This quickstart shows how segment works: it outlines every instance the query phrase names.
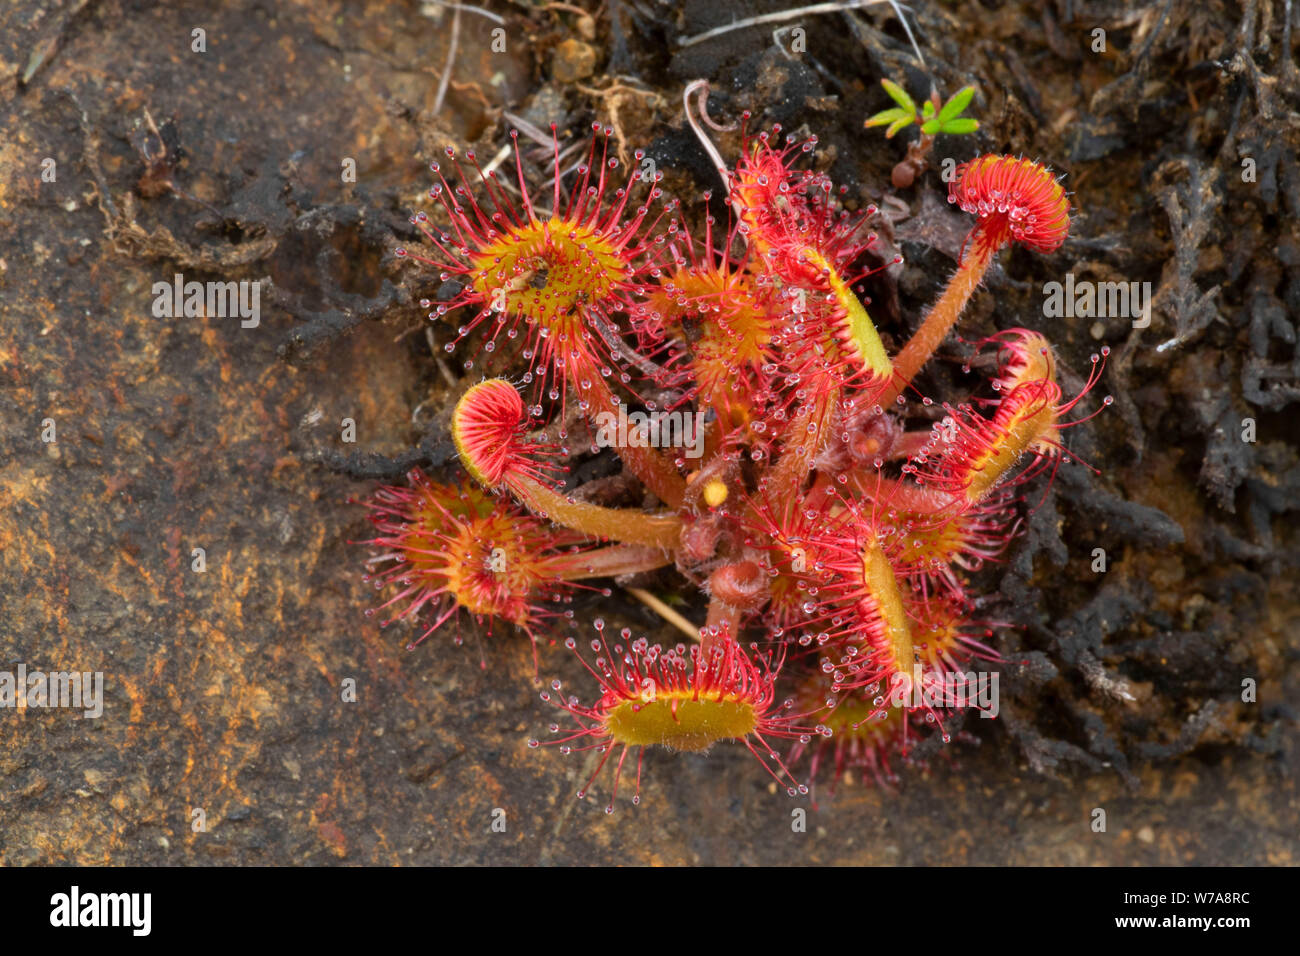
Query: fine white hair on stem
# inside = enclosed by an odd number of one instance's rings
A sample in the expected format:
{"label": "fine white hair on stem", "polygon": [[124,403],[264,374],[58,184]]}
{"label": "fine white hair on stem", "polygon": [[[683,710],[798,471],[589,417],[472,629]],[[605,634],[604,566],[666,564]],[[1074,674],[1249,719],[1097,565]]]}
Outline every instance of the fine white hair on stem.
{"label": "fine white hair on stem", "polygon": [[432,108],[432,115],[437,116],[441,111],[456,57],[459,39],[461,7],[456,6],[453,13],[447,59],[440,79],[435,101]]}
{"label": "fine white hair on stem", "polygon": [[438,6],[452,9],[458,12],[462,10],[482,16],[499,25],[503,26],[507,23],[504,18],[480,7],[443,0],[424,0],[421,11],[428,15],[428,8]]}
{"label": "fine white hair on stem", "polygon": [[849,11],[887,2],[894,11],[907,35],[920,64],[926,64],[921,50],[903,12],[905,8],[895,0],[833,0],[747,18],[714,28],[699,34],[679,40],[679,46],[685,47],[697,44],[734,30],[771,23],[777,23],[805,16]]}

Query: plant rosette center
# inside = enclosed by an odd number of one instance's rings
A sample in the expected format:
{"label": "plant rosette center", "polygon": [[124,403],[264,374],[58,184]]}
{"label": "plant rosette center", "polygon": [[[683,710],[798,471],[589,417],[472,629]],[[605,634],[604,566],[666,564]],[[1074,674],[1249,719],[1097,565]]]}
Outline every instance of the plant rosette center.
{"label": "plant rosette center", "polygon": [[590,227],[556,217],[544,222],[532,222],[501,236],[473,256],[474,288],[492,308],[550,327],[569,317],[577,304],[598,302],[615,292],[628,279],[629,269],[615,246]]}

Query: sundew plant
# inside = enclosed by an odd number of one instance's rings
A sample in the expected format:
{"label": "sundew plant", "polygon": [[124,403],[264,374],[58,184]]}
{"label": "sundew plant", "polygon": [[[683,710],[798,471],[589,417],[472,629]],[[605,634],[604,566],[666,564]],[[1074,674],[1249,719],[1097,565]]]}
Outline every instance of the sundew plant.
{"label": "sundew plant", "polygon": [[[809,165],[816,141],[753,128],[746,113],[737,154],[728,161],[706,140],[724,182],[726,219],[710,212],[711,193],[692,206],[669,198],[642,152],[629,172],[613,157],[610,128],[595,127],[576,168],[564,169],[558,133],[550,187],[530,187],[516,146],[512,174],[482,169],[473,151],[434,163],[428,208],[412,217],[424,241],[397,251],[429,286],[428,320],[457,328],[447,348],[472,372],[485,353],[508,351],[517,358],[517,378],[484,378],[461,394],[451,419],[464,481],[443,484],[415,470],[405,485],[378,488],[364,503],[375,527],[369,577],[384,596],[373,614],[421,621],[419,643],[464,614],[532,641],[535,679],[557,718],[528,742],[540,751],[602,754],[580,798],[608,771],[611,813],[621,784],[638,803],[645,748],[701,751],[726,741],[741,745],[791,796],[847,777],[892,782],[926,736],[950,741],[944,718],[959,707],[997,716],[996,689],[975,676],[999,666],[998,622],[987,619],[974,573],[1000,555],[1025,522],[1025,481],[1068,460],[1061,433],[1102,373],[1104,348],[1079,395],[1063,396],[1051,341],[1028,329],[1008,329],[980,343],[966,371],[978,367],[982,380],[967,402],[936,407],[913,380],[946,340],[999,251],[1015,243],[1043,255],[1060,247],[1071,227],[1067,191],[1045,165],[1016,156],[982,155],[956,168],[947,198],[973,220],[958,266],[943,292],[897,351],[887,349],[861,293],[876,209],[848,210],[844,191]],[[700,591],[708,613],[702,626],[641,591],[690,638],[668,647],[591,620],[560,631],[557,621],[578,588],[609,594],[617,581],[660,568],[673,568],[683,592]],[[575,456],[609,447],[643,493],[637,504],[600,505],[562,481]],[[896,130],[916,121],[926,135],[970,132],[969,89],[920,109],[895,85],[896,108],[867,122]],[[543,681],[546,647],[560,637],[586,668],[585,687]]]}

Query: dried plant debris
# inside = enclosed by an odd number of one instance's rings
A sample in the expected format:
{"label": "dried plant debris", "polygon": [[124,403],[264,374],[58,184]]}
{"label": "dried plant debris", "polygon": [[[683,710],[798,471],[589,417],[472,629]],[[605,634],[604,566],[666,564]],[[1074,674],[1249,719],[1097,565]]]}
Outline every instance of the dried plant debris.
{"label": "dried plant debris", "polygon": [[1214,213],[1222,200],[1216,189],[1217,171],[1203,167],[1196,159],[1168,162],[1157,171],[1154,181],[1157,198],[1168,217],[1173,238],[1174,258],[1166,264],[1155,299],[1173,319],[1176,335],[1155,347],[1161,353],[1182,345],[1199,333],[1219,315],[1214,301],[1219,291],[1216,286],[1202,292],[1194,281],[1199,268],[1200,249],[1214,224]]}

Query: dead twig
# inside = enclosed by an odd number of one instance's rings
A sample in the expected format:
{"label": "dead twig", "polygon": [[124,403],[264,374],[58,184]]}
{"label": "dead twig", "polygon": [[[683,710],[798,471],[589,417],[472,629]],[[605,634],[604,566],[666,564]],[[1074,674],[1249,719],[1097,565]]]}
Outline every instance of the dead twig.
{"label": "dead twig", "polygon": [[627,85],[616,80],[612,84],[604,88],[588,87],[577,83],[577,90],[601,101],[604,111],[609,116],[609,124],[614,133],[617,152],[620,162],[626,165],[628,161],[627,140],[620,121],[619,112],[623,105],[632,98],[644,98],[650,107],[659,107],[663,101],[662,97],[654,91]]}
{"label": "dead twig", "polygon": [[451,27],[448,53],[442,74],[432,110],[432,116],[436,117],[441,110],[454,65],[458,48],[459,39],[461,6],[457,5],[454,10]]}
{"label": "dead twig", "polygon": [[1156,196],[1169,218],[1175,249],[1174,257],[1166,266],[1155,299],[1166,303],[1175,321],[1176,335],[1155,347],[1157,352],[1166,352],[1184,343],[1207,327],[1219,315],[1213,301],[1219,290],[1217,286],[1202,293],[1193,279],[1198,269],[1199,250],[1209,231],[1214,211],[1222,200],[1214,188],[1219,175],[1213,170],[1203,169],[1196,159],[1169,162],[1156,173],[1157,182],[1165,182],[1182,167],[1187,170],[1187,183],[1171,184],[1157,189]]}
{"label": "dead twig", "polygon": [[441,7],[452,9],[458,13],[464,11],[476,14],[502,26],[507,25],[504,18],[485,9],[471,5],[456,3],[449,0],[425,0],[421,9],[422,14],[429,16],[433,7]]}
{"label": "dead twig", "polygon": [[[692,130],[715,166],[724,188],[729,191],[731,180],[728,166],[715,145],[701,127],[692,111],[692,97],[696,97],[696,107],[702,120],[712,127],[717,128],[707,117],[707,100],[709,89],[708,80],[697,79],[688,84],[683,92],[683,98],[685,117]],[[738,217],[740,210],[738,203],[732,203]]]}
{"label": "dead twig", "polygon": [[657,613],[666,621],[684,633],[694,641],[700,640],[700,628],[691,622],[652,593],[642,588],[630,587],[625,589],[630,594]]}
{"label": "dead twig", "polygon": [[735,30],[772,23],[779,23],[804,16],[851,11],[887,2],[894,11],[909,39],[919,62],[924,65],[924,57],[903,13],[903,7],[894,0],[835,0],[742,19],[678,41],[680,46],[685,47],[697,44]]}

